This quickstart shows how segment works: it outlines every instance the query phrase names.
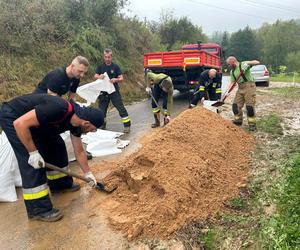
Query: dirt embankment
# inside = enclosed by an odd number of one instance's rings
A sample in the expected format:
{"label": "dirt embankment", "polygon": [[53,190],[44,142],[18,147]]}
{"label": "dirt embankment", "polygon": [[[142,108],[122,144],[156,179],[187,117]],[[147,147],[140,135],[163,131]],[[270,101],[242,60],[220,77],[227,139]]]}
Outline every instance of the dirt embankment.
{"label": "dirt embankment", "polygon": [[198,219],[205,219],[224,209],[224,202],[238,195],[240,185],[246,182],[250,161],[250,152],[254,149],[255,142],[252,136],[214,113],[202,108],[197,108],[184,112],[176,118],[165,128],[156,130],[149,136],[143,140],[143,147],[135,153],[118,164],[116,174],[107,181],[117,183],[119,188],[101,204],[101,208],[107,211],[112,225],[126,233],[130,240],[141,235],[151,237],[167,238],[173,235],[180,228],[188,222]]}

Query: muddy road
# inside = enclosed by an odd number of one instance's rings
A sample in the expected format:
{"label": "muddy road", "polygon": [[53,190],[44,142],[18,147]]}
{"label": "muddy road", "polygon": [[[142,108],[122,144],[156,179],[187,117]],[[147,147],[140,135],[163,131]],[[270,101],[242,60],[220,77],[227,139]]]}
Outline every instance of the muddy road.
{"label": "muddy road", "polygon": [[[109,225],[106,214],[97,206],[106,198],[106,194],[93,190],[86,185],[82,185],[81,190],[75,193],[63,194],[56,194],[52,196],[53,205],[62,210],[64,214],[64,218],[56,223],[30,222],[27,219],[20,189],[18,193],[19,200],[14,203],[0,203],[0,214],[1,218],[0,229],[0,249],[149,249],[155,247],[155,244],[151,246],[146,242],[130,242],[119,232],[112,229]],[[153,120],[150,104],[150,99],[142,102],[134,104],[127,108],[132,120],[132,132],[123,138],[131,140],[130,146],[126,148],[122,154],[106,157],[95,158],[89,162],[92,168],[101,161],[107,163],[103,172],[109,169],[110,162],[115,161],[135,151],[139,146],[139,140],[151,130],[150,125]],[[258,100],[257,107],[258,117],[262,114],[268,113],[280,109],[286,109],[285,103],[268,96],[269,89],[276,87],[285,86],[277,83],[271,83],[270,88],[258,88]],[[122,125],[116,111],[112,110],[108,116],[108,124],[107,129],[117,131],[122,131]],[[174,101],[174,115],[177,115],[188,107],[187,95],[176,95]],[[184,249],[182,244],[176,239],[168,241],[157,241],[157,249]],[[231,106],[227,103],[223,108],[221,115],[227,119],[231,118]],[[286,117],[293,117],[295,110],[290,110]],[[71,163],[73,170],[78,171],[77,163]],[[292,118],[290,122],[296,124],[300,123],[296,118]],[[228,84],[228,77],[223,80]],[[232,95],[228,102],[232,101]],[[101,172],[97,177],[101,177]],[[97,204],[92,206],[88,204]]]}

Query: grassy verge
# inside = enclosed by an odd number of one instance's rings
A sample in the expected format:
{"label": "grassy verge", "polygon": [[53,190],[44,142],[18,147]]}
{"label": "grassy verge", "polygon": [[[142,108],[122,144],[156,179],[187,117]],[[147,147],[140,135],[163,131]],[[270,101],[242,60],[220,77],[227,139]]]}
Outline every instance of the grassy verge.
{"label": "grassy verge", "polygon": [[282,120],[278,115],[274,113],[262,118],[263,119],[258,120],[257,125],[259,130],[260,130],[266,133],[274,135],[275,136],[284,134],[283,133],[283,129],[281,125]]}
{"label": "grassy verge", "polygon": [[262,236],[265,240],[263,246],[272,249],[300,249],[300,150],[293,155],[288,157],[286,161],[280,165],[280,168],[282,177],[276,185],[274,186],[272,191],[273,195],[273,201],[276,201],[276,211],[270,218],[262,219]]}
{"label": "grassy verge", "polygon": [[[291,82],[292,84],[293,80],[293,75],[271,75],[271,79],[269,80],[276,82]],[[299,75],[295,77],[295,82],[296,82],[300,83],[300,77]]]}
{"label": "grassy verge", "polygon": [[287,87],[283,88],[276,88],[271,90],[277,95],[284,96],[282,97],[289,98],[294,98],[292,99],[300,98],[300,88],[294,87]]}

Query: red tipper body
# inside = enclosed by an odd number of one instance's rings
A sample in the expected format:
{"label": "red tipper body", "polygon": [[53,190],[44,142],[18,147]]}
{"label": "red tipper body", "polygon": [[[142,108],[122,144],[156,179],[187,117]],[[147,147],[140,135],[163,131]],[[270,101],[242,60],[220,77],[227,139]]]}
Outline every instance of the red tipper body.
{"label": "red tipper body", "polygon": [[[221,48],[218,44],[210,43],[208,44],[193,44],[183,45],[182,50],[176,51],[160,52],[156,52],[146,53],[144,56],[144,69],[150,69],[156,73],[164,73],[172,77],[175,89],[182,90],[186,89],[188,84],[196,84],[198,80],[200,75],[204,70],[213,68],[221,72],[221,61],[220,57],[221,53]],[[185,64],[186,74],[184,74],[184,66]]]}

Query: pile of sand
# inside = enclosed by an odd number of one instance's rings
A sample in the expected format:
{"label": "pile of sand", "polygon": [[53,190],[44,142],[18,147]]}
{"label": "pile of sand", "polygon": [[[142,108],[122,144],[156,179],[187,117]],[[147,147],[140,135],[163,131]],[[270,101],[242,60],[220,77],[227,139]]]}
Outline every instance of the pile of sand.
{"label": "pile of sand", "polygon": [[202,108],[197,108],[184,112],[170,123],[167,127],[157,130],[144,140],[142,148],[118,164],[119,169],[113,177],[107,181],[118,183],[118,188],[112,195],[108,196],[103,205],[109,214],[112,225],[126,233],[129,240],[142,235],[146,236],[165,238],[173,235],[177,230],[190,221],[207,218],[224,209],[224,202],[238,195],[240,185],[246,181],[250,159],[250,152],[254,147],[255,142],[252,136],[214,113]]}

